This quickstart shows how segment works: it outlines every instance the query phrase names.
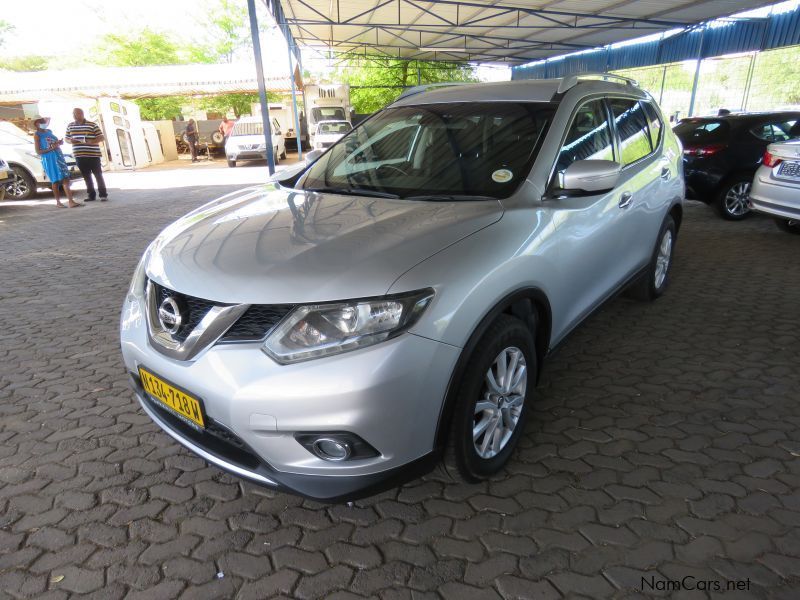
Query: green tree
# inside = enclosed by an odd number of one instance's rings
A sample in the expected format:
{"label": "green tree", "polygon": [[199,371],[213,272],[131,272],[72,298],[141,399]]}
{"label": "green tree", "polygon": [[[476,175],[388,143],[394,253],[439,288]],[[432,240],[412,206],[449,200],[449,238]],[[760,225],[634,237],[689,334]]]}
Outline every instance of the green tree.
{"label": "green tree", "polygon": [[0,48],[4,45],[6,34],[13,30],[14,26],[6,21],[0,19]]}
{"label": "green tree", "polygon": [[182,107],[188,104],[188,99],[180,96],[172,96],[168,97],[135,99],[134,102],[139,106],[142,120],[167,120],[176,119],[180,117],[182,113]]}
{"label": "green tree", "polygon": [[15,71],[25,72],[30,71],[39,71],[48,69],[49,58],[44,56],[34,55],[24,55],[22,56],[9,57],[4,59],[0,59],[0,68]]}
{"label": "green tree", "polygon": [[338,69],[334,79],[351,85],[351,103],[357,113],[372,113],[394,101],[405,88],[412,87],[419,83],[426,84],[452,82],[476,82],[477,78],[474,68],[470,64],[373,58],[365,61],[357,59],[348,62],[345,67]]}
{"label": "green tree", "polygon": [[[204,110],[224,114],[232,111],[237,119],[243,115],[251,113],[251,105],[260,101],[258,94],[246,93],[233,93],[207,97],[200,100],[200,105]],[[280,100],[280,96],[267,91],[267,98],[268,102],[276,102]]]}
{"label": "green tree", "polygon": [[177,42],[168,34],[146,28],[134,34],[108,34],[101,39],[97,52],[100,64],[119,66],[173,65],[189,62],[186,56],[182,56]]}
{"label": "green tree", "polygon": [[237,0],[216,0],[212,2],[206,2],[202,11],[203,20],[198,22],[197,34],[190,34],[191,44],[190,54],[191,62],[202,63],[231,63],[237,51],[251,44],[247,7],[245,2]]}

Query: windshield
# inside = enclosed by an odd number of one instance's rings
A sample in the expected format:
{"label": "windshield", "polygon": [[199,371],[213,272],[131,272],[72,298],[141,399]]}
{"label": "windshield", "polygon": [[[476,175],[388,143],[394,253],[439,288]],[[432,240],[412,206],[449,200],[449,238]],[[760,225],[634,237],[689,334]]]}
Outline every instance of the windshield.
{"label": "windshield", "polygon": [[352,128],[349,122],[323,122],[318,125],[317,132],[319,134],[343,134],[349,132]]}
{"label": "windshield", "polygon": [[263,122],[245,122],[239,121],[234,126],[231,135],[233,136],[256,135],[263,135],[264,133]]}
{"label": "windshield", "polygon": [[312,118],[313,122],[317,122],[325,120],[346,120],[346,117],[344,109],[340,107],[314,107],[312,110]]}
{"label": "windshield", "polygon": [[555,105],[544,103],[472,102],[425,105],[386,109],[361,124],[311,166],[299,183],[300,188],[354,194],[369,193],[419,199],[429,196],[460,199],[464,197],[505,198],[511,195],[528,174],[555,109]]}

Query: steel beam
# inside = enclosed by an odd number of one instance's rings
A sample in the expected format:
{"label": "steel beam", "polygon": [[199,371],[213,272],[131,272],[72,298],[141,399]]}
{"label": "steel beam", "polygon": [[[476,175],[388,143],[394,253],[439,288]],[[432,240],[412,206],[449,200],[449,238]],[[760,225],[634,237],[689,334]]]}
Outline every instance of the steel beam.
{"label": "steel beam", "polygon": [[270,175],[275,174],[275,159],[273,151],[271,126],[263,70],[263,66],[257,18],[255,7],[255,0],[247,0],[250,25],[256,69],[263,124],[263,132],[265,137],[266,145],[268,168]]}

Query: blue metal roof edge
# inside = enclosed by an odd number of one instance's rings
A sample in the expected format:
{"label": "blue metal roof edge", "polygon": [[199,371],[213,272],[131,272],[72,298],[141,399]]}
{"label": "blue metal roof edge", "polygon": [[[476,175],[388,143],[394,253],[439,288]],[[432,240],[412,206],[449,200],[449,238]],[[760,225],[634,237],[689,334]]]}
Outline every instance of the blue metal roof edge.
{"label": "blue metal roof edge", "polygon": [[691,27],[678,34],[652,41],[615,47],[605,47],[569,55],[555,57],[532,65],[512,67],[512,80],[553,78],[589,72],[606,71],[641,67],[696,59],[757,50],[765,50],[800,44],[800,6],[792,11],[772,15],[763,19],[722,20]]}

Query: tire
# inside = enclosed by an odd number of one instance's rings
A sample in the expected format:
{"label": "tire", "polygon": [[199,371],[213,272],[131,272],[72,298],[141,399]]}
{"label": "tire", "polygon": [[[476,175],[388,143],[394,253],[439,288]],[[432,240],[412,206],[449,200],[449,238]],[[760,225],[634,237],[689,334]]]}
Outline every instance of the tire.
{"label": "tire", "polygon": [[224,138],[223,134],[218,131],[216,131],[212,133],[211,138],[212,141],[215,145],[220,146],[224,144]]}
{"label": "tire", "polygon": [[677,235],[676,225],[672,217],[668,214],[660,229],[652,255],[645,274],[630,286],[627,292],[628,296],[641,301],[651,301],[655,300],[663,295],[669,283],[669,272],[672,262]]}
{"label": "tire", "polygon": [[281,153],[280,158],[282,160],[286,160],[287,156],[286,150],[284,147],[284,151]]}
{"label": "tire", "polygon": [[13,179],[9,182],[4,184],[6,191],[6,198],[12,200],[26,200],[32,198],[36,195],[37,189],[36,182],[29,172],[23,167],[16,165],[12,165],[11,169],[13,172]]}
{"label": "tire", "polygon": [[752,184],[753,175],[741,174],[728,179],[721,187],[717,195],[715,206],[716,210],[724,219],[735,221],[746,219],[750,214],[750,210],[748,200]]}
{"label": "tire", "polygon": [[276,165],[279,164],[280,157],[278,155],[278,149],[277,145],[274,149],[273,158]]}
{"label": "tire", "polygon": [[[537,359],[533,337],[529,328],[519,319],[503,314],[484,333],[468,360],[458,391],[444,459],[445,472],[451,477],[473,482],[489,478],[503,468],[516,448],[523,431],[536,380]],[[504,361],[508,368],[515,359],[517,364],[515,372],[521,376],[520,383],[509,392],[504,391],[502,377],[497,374],[498,365]],[[489,383],[489,371],[500,386],[492,388]],[[483,427],[477,437],[472,434],[477,427]],[[487,407],[479,411],[478,402]],[[497,409],[498,404],[504,405],[505,409]]]}
{"label": "tire", "polygon": [[793,220],[777,218],[776,217],[775,222],[776,226],[781,230],[785,232],[800,235],[800,220]]}
{"label": "tire", "polygon": [[236,160],[232,160],[228,159],[227,162],[228,167],[233,168],[235,168],[237,163],[236,164]]}

